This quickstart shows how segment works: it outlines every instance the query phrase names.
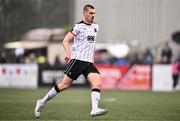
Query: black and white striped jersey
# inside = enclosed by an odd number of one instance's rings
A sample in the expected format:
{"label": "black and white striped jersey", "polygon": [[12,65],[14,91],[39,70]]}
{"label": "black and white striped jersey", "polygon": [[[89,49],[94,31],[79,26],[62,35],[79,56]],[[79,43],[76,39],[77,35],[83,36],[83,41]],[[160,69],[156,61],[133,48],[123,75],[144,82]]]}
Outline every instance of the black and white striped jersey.
{"label": "black and white striped jersey", "polygon": [[94,57],[95,42],[98,30],[99,30],[99,25],[98,25],[94,23],[90,24],[86,24],[86,23],[82,21],[76,24],[75,25],[71,31],[71,32],[74,36],[74,42],[72,46],[71,55],[71,59],[76,59],[84,61],[91,62],[93,63],[94,62],[93,55]]}

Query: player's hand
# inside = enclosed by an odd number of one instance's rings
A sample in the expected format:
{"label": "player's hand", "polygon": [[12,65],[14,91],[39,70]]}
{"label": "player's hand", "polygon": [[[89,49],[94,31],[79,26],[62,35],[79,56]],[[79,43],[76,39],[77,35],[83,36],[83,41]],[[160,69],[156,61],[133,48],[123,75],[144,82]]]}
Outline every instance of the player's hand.
{"label": "player's hand", "polygon": [[66,57],[65,56],[65,60],[68,65],[70,61],[70,58]]}
{"label": "player's hand", "polygon": [[70,54],[67,54],[66,52],[65,57],[66,64],[69,64],[70,60]]}

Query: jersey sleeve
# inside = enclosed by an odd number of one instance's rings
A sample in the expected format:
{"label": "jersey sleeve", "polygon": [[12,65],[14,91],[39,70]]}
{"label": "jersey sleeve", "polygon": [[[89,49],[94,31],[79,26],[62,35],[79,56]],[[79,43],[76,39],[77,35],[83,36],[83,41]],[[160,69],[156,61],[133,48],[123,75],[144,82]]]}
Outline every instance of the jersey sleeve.
{"label": "jersey sleeve", "polygon": [[99,25],[97,25],[97,32],[99,32]]}
{"label": "jersey sleeve", "polygon": [[80,26],[77,25],[79,24],[75,24],[71,31],[71,33],[75,36],[78,34],[80,30]]}

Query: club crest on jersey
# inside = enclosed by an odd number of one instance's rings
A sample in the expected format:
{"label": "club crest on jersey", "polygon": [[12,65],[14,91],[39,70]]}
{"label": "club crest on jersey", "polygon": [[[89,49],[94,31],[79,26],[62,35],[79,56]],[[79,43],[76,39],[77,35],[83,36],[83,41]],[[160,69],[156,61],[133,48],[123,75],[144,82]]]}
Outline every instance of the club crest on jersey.
{"label": "club crest on jersey", "polygon": [[97,30],[98,29],[94,28],[94,32],[97,32]]}

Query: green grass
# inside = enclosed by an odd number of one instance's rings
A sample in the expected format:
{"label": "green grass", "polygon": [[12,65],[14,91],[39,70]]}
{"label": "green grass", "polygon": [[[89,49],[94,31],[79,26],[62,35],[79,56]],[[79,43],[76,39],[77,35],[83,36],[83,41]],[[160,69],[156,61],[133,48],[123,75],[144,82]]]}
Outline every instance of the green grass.
{"label": "green grass", "polygon": [[25,120],[32,121],[180,121],[180,92],[176,92],[166,93],[158,92],[124,91],[102,91],[101,100],[101,104],[100,102],[101,107],[107,107],[110,111],[109,113],[103,116],[96,117],[92,117],[89,115],[91,107],[90,97],[90,93],[89,89],[70,89],[62,93],[60,93],[51,101],[47,103],[40,118],[39,119],[35,118],[33,112],[35,105],[36,100],[45,94],[49,89],[41,88],[36,90],[16,89],[0,89],[0,121],[21,121]]}

